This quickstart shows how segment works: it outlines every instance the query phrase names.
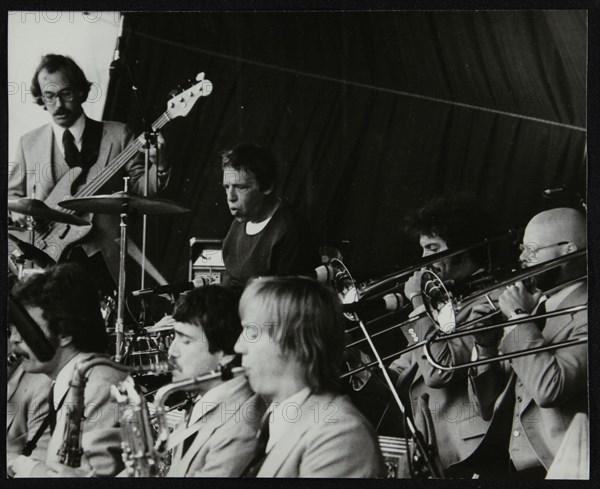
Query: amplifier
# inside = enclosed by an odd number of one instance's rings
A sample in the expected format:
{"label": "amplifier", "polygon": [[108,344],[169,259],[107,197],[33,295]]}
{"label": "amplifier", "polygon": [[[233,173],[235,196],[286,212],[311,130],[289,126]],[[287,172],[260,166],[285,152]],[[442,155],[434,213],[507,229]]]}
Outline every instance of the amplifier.
{"label": "amplifier", "polygon": [[206,279],[211,283],[221,284],[225,270],[222,254],[222,241],[217,239],[211,239],[191,238],[189,252],[189,281],[198,278]]}

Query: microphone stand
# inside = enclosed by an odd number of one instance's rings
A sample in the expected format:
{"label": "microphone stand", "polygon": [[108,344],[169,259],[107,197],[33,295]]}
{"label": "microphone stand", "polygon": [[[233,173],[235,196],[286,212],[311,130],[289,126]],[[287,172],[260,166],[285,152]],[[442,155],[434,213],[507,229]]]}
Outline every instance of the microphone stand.
{"label": "microphone stand", "polygon": [[[376,359],[377,364],[382,373],[387,384],[402,415],[405,420],[411,436],[417,448],[418,452],[433,478],[442,478],[443,474],[439,470],[433,460],[433,452],[432,448],[426,444],[422,434],[416,427],[413,420],[407,411],[399,396],[386,368],[362,320],[354,312],[354,316],[365,338],[369,345],[372,352]],[[412,461],[408,460],[409,464],[412,465]],[[407,458],[411,455],[407,453]]]}
{"label": "microphone stand", "polygon": [[[143,95],[137,82],[139,78],[138,61],[134,61],[135,69],[135,75],[124,46],[123,40],[120,38],[119,49],[119,60],[124,66],[130,83],[133,95],[144,130],[144,137],[145,141],[144,146],[144,197],[148,197],[150,154],[150,149],[153,145],[156,150],[156,159],[155,164],[158,165],[158,160],[159,154],[158,149],[157,132],[148,121],[146,106]],[[142,231],[141,268],[141,289],[145,288],[145,268],[146,254],[147,232],[147,215],[143,213],[142,220]],[[141,325],[144,326],[146,321],[146,302],[142,299],[139,320]],[[115,66],[114,72],[118,72],[118,66]],[[133,33],[133,28],[130,27],[130,32]],[[123,17],[125,13],[120,13]]]}

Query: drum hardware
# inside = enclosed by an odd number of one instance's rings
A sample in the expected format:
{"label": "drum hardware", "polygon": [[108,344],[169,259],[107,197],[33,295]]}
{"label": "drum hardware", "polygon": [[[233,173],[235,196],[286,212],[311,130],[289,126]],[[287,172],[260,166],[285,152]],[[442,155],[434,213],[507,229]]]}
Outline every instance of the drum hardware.
{"label": "drum hardware", "polygon": [[164,199],[153,199],[146,197],[142,197],[128,193],[128,183],[129,177],[124,177],[124,190],[113,195],[98,195],[87,197],[69,199],[59,203],[60,206],[73,211],[89,212],[103,214],[118,214],[120,218],[120,252],[117,309],[117,316],[115,329],[116,333],[116,348],[115,361],[120,361],[124,350],[124,320],[126,276],[125,261],[128,243],[127,234],[127,223],[129,216],[139,214],[150,214],[155,215],[188,212],[189,210],[171,201]]}
{"label": "drum hardware", "polygon": [[36,219],[60,223],[78,225],[90,225],[90,222],[75,215],[48,207],[43,201],[33,198],[22,198],[18,199],[8,200],[7,209],[10,211],[21,213]]}

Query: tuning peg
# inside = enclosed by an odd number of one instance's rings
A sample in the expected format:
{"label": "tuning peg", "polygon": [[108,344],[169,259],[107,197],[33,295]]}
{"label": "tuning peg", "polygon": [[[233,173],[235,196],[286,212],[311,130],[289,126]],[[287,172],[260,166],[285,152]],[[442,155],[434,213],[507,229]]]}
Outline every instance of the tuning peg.
{"label": "tuning peg", "polygon": [[178,91],[175,89],[173,89],[169,91],[168,94],[170,98],[175,97],[177,94],[178,96]]}
{"label": "tuning peg", "polygon": [[196,81],[203,81],[205,76],[205,74],[204,72],[200,72],[196,77]]}

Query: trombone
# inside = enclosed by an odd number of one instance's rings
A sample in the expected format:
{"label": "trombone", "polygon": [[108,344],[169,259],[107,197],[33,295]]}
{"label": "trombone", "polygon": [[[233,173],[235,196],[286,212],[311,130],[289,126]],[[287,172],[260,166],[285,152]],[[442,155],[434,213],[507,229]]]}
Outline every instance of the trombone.
{"label": "trombone", "polygon": [[[420,259],[417,263],[384,276],[379,279],[368,282],[359,288],[357,288],[357,300],[377,297],[389,292],[397,289],[399,286],[398,280],[405,276],[410,275],[419,270],[442,260],[463,254],[479,248],[483,246],[487,246],[489,270],[493,261],[491,254],[491,245],[500,242],[510,239],[515,242],[519,239],[520,230],[509,229],[504,233],[494,237],[484,239],[478,243],[455,250],[448,250]],[[374,293],[385,286],[389,286],[386,290],[377,294]]]}
{"label": "trombone", "polygon": [[[433,343],[495,330],[511,326],[518,326],[523,323],[560,316],[567,314],[573,314],[587,309],[587,304],[583,304],[512,320],[486,326],[476,326],[502,312],[497,310],[456,327],[456,310],[452,295],[446,288],[440,279],[431,271],[422,277],[422,293],[427,312],[438,330],[433,336],[423,342],[424,352],[430,364],[441,371],[449,371],[478,366],[567,347],[587,343],[589,338],[583,337],[506,354],[456,365],[442,365],[434,359],[430,348]],[[466,299],[465,303],[471,303],[485,296],[489,302],[493,305],[488,293],[520,280],[529,279],[540,273],[562,266],[568,262],[585,256],[587,250],[583,249],[526,269],[500,282],[484,288]],[[587,273],[579,277],[569,280],[552,290],[587,279]]]}
{"label": "trombone", "polygon": [[[382,361],[390,360],[417,349],[423,346],[431,364],[441,370],[452,370],[485,364],[501,360],[537,353],[536,349],[532,349],[521,352],[514,352],[509,355],[487,359],[455,366],[446,366],[438,364],[432,357],[429,346],[433,343],[501,328],[522,323],[524,320],[514,320],[483,327],[473,328],[478,324],[499,315],[501,311],[497,310],[456,327],[456,307],[462,308],[484,296],[491,302],[489,294],[515,282],[533,277],[539,274],[558,267],[578,258],[585,256],[587,250],[583,249],[519,271],[499,281],[486,286],[462,300],[455,307],[453,295],[448,291],[439,278],[431,271],[423,278],[422,291],[426,308],[433,322],[438,328],[439,332],[432,337],[415,343],[382,359]],[[588,305],[580,305],[530,317],[531,321],[577,312],[586,309]],[[405,326],[422,318],[422,316],[417,316],[373,334],[371,338]],[[543,346],[541,351],[556,349],[586,342],[586,338],[550,345]],[[341,378],[346,378],[378,365],[377,360],[354,369],[343,374]],[[443,326],[439,325],[440,319],[438,309],[450,314],[443,319]],[[560,285],[560,287],[587,278],[586,274]],[[353,347],[368,340],[364,338],[348,344],[346,348]],[[440,259],[438,253],[436,261]]]}

